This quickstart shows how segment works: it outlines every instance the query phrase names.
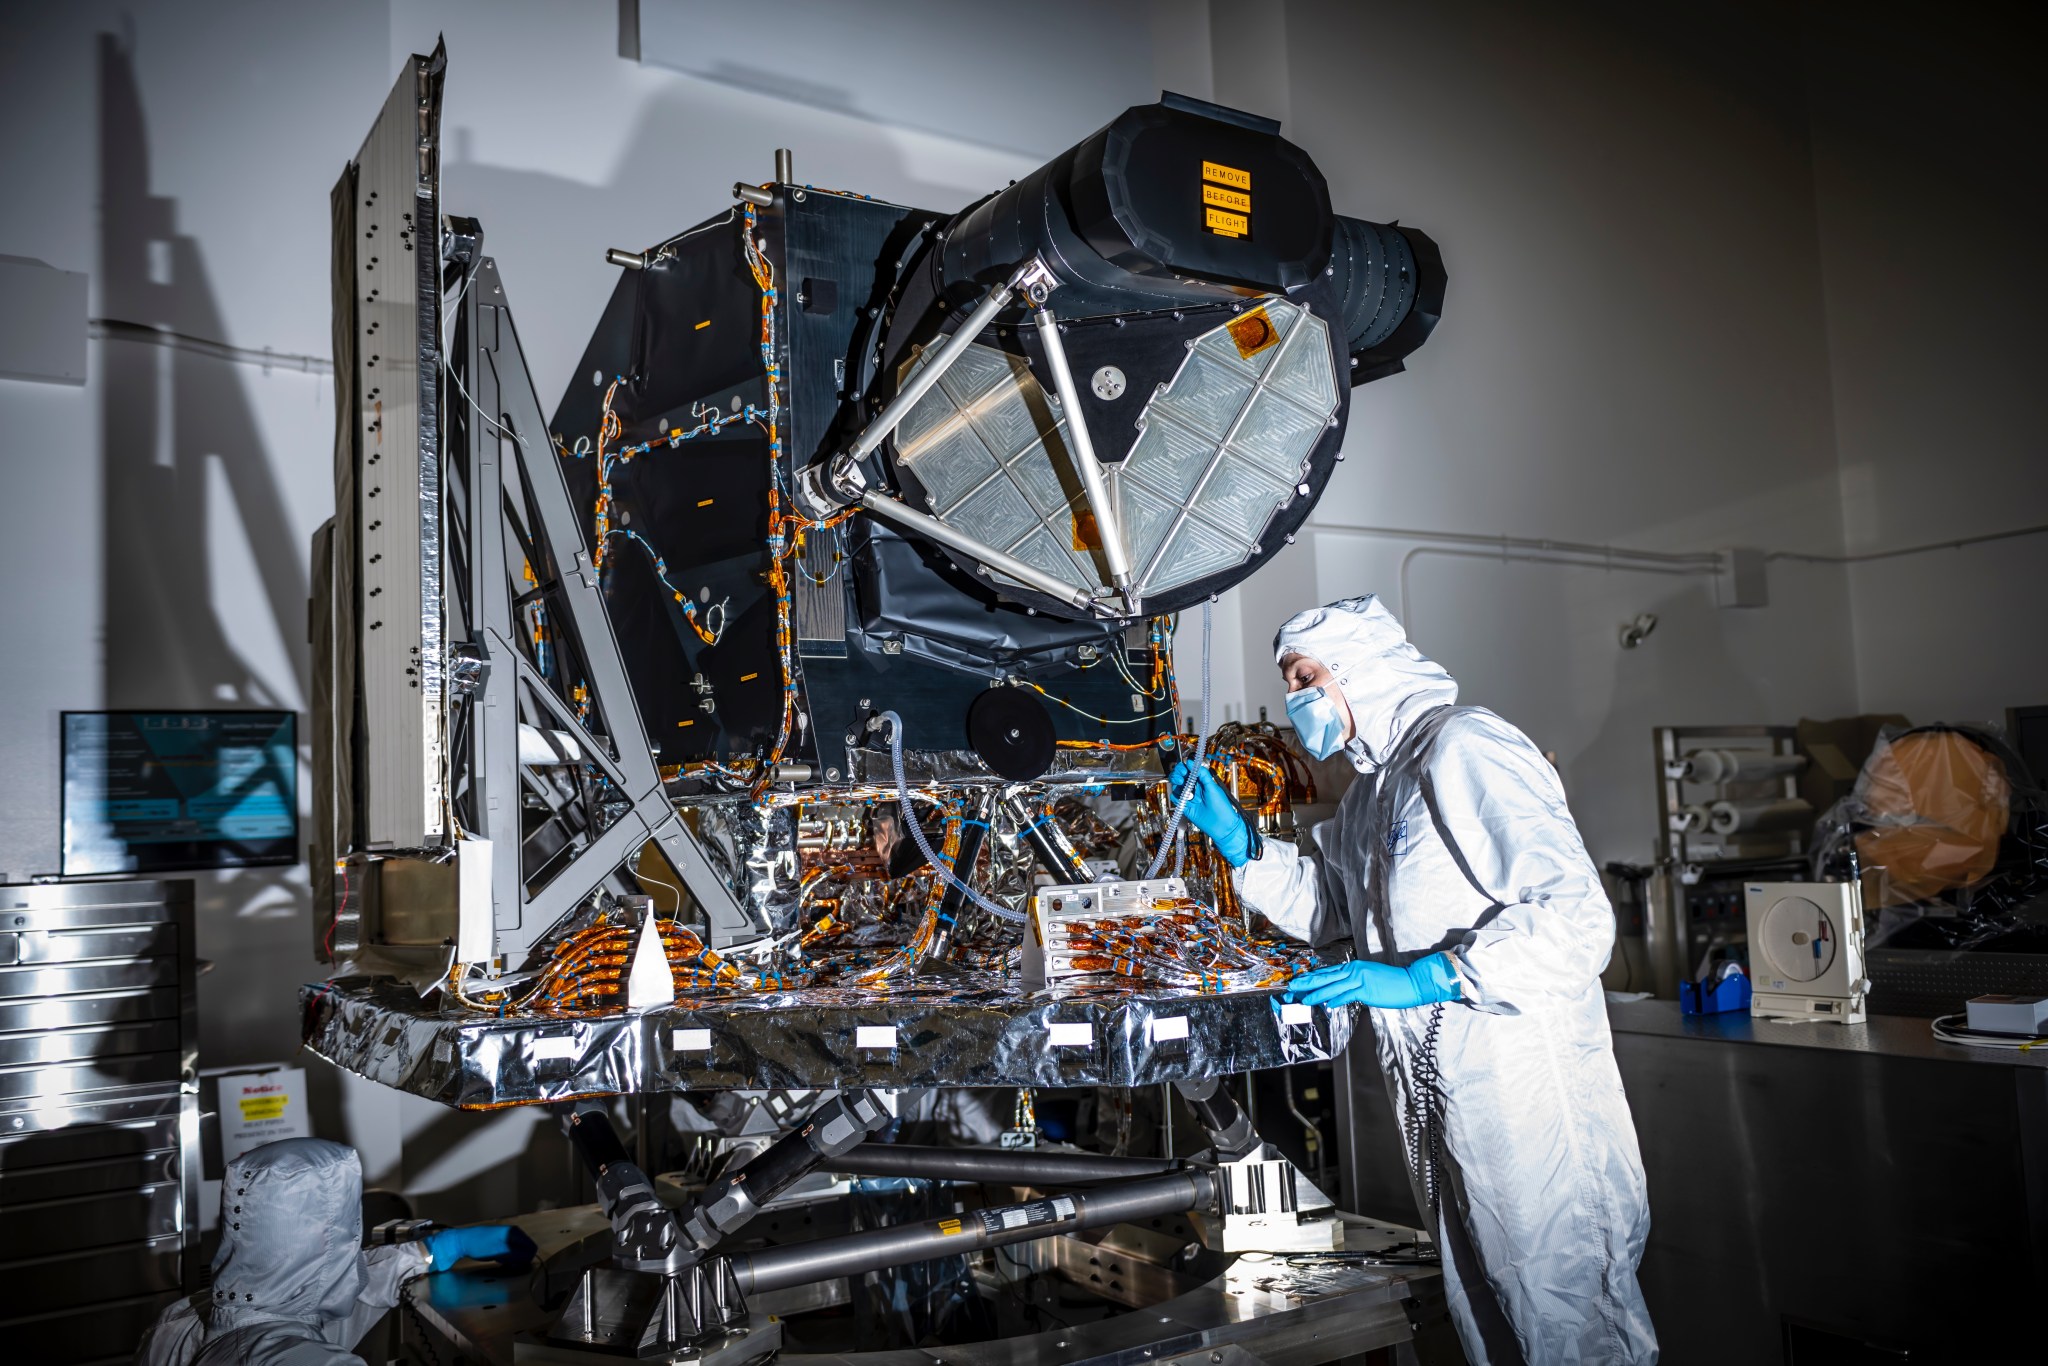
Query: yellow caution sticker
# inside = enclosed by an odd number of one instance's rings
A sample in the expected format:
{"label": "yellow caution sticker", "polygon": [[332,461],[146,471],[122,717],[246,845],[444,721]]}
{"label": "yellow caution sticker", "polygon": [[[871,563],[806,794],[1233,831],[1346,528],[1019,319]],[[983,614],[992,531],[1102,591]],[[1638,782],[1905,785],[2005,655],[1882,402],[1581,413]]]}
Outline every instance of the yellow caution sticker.
{"label": "yellow caution sticker", "polygon": [[1251,198],[1249,194],[1215,185],[1206,183],[1202,186],[1204,203],[1243,214],[1249,214],[1251,207]]}
{"label": "yellow caution sticker", "polygon": [[237,1101],[242,1120],[248,1122],[279,1119],[284,1113],[289,1097],[285,1094],[272,1094],[241,1098]]}
{"label": "yellow caution sticker", "polygon": [[1229,334],[1241,357],[1247,360],[1278,343],[1280,337],[1265,309],[1259,307],[1237,317],[1227,324]]}
{"label": "yellow caution sticker", "polygon": [[959,1219],[944,1219],[939,1222],[938,1227],[942,1236],[959,1236],[963,1230],[963,1222]]}
{"label": "yellow caution sticker", "polygon": [[1202,164],[1202,175],[1204,180],[1243,191],[1249,191],[1251,187],[1250,172],[1204,160]]}
{"label": "yellow caution sticker", "polygon": [[1205,209],[1205,226],[1210,232],[1229,237],[1244,237],[1249,235],[1249,220],[1243,215],[1208,205]]}

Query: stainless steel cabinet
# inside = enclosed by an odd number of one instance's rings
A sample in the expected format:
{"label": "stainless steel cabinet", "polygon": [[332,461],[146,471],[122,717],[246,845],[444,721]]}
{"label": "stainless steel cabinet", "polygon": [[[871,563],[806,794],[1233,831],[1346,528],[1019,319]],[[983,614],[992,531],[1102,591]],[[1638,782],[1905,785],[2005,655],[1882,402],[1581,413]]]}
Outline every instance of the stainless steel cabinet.
{"label": "stainless steel cabinet", "polygon": [[164,1305],[195,1285],[199,1167],[192,883],[185,881],[130,881],[0,887],[0,1333],[10,1359],[56,1364],[127,1360],[142,1332]]}

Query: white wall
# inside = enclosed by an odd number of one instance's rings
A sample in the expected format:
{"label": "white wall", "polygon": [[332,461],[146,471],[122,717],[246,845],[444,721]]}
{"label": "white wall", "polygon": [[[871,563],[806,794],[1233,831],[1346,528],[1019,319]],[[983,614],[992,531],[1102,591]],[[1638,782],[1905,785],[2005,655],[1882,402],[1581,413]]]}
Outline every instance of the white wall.
{"label": "white wall", "polygon": [[[2001,42],[1983,42],[1967,23],[1919,31],[1909,46],[1895,40],[1914,13],[1894,3],[1809,5],[1806,38],[1819,236],[1828,315],[1847,550],[1860,553],[2048,523],[2048,260],[2048,146],[2040,136],[2038,53],[2047,34],[2040,15]],[[2048,535],[1862,564],[1850,569],[1859,694],[1868,710],[1904,712],[1917,720],[2002,721],[2005,707],[2048,703]]]}

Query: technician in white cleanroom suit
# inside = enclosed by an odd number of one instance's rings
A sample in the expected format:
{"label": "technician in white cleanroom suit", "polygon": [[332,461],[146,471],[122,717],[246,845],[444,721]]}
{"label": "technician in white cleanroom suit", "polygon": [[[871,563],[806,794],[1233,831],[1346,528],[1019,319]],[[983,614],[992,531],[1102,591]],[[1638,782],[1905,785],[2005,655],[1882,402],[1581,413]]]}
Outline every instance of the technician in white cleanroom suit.
{"label": "technician in white cleanroom suit", "polygon": [[1360,773],[1331,820],[1315,828],[1313,855],[1276,840],[1259,841],[1215,779],[1204,770],[1185,816],[1234,864],[1241,898],[1288,933],[1322,946],[1348,943],[1356,959],[1297,976],[1286,994],[1316,1005],[1365,1004],[1396,1115],[1402,1119],[1418,1206],[1436,1213],[1452,1315],[1472,1363],[1654,1363],[1658,1347],[1635,1276],[1649,1226],[1644,1170],[1614,1057],[1600,979],[1615,937],[1612,910],[1575,827],[1553,768],[1524,734],[1487,710],[1455,707],[1455,680],[1415,650],[1392,615],[1372,596],[1300,613],[1279,630],[1275,654],[1289,688],[1289,717],[1305,747],[1322,758],[1344,750]]}
{"label": "technician in white cleanroom suit", "polygon": [[517,1266],[531,1263],[535,1246],[522,1231],[504,1225],[442,1229],[417,1242],[362,1249],[360,1159],[352,1147],[317,1139],[288,1139],[258,1147],[229,1164],[222,1187],[221,1241],[211,1286],[166,1308],[137,1347],[136,1366],[363,1366],[351,1349],[397,1301],[404,1281],[471,1256]]}

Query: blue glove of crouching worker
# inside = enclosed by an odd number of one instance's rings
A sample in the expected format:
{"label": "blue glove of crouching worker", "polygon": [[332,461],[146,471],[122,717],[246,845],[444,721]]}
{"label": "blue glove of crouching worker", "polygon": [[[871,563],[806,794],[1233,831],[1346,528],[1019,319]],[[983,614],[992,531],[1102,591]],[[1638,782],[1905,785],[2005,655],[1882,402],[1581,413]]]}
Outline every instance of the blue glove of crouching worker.
{"label": "blue glove of crouching worker", "polygon": [[1460,999],[1462,986],[1448,954],[1434,953],[1405,966],[1366,960],[1358,960],[1319,968],[1293,977],[1282,991],[1283,999],[1328,1007],[1358,1005],[1386,1009],[1406,1009]]}
{"label": "blue glove of crouching worker", "polygon": [[1257,836],[1234,799],[1223,788],[1206,765],[1197,770],[1190,760],[1183,760],[1172,769],[1169,779],[1169,795],[1178,802],[1191,771],[1196,774],[1196,786],[1185,807],[1183,820],[1209,839],[1232,868],[1241,867],[1258,854]]}
{"label": "blue glove of crouching worker", "polygon": [[429,1255],[433,1272],[446,1270],[464,1258],[494,1262],[513,1270],[523,1269],[532,1264],[537,1250],[534,1242],[523,1230],[511,1225],[484,1225],[442,1229],[426,1236],[422,1241]]}

